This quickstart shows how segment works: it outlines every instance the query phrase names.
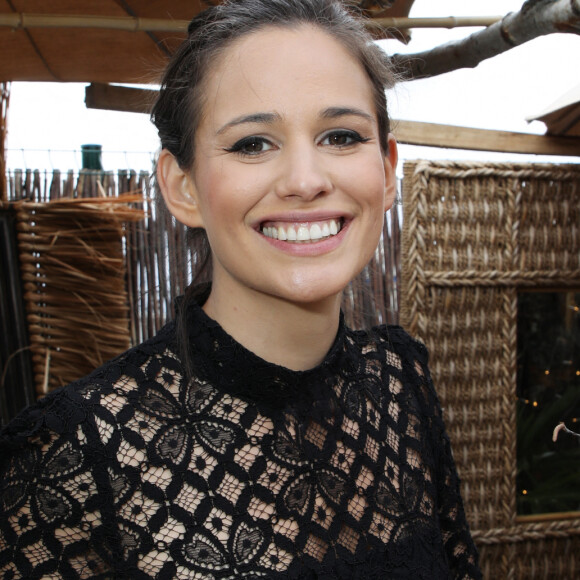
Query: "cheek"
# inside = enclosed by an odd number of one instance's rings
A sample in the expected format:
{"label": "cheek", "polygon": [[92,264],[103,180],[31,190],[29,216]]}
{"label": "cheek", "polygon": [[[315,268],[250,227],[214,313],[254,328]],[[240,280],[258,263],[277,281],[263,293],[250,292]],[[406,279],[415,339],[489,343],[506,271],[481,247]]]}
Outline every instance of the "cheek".
{"label": "cheek", "polygon": [[224,221],[243,221],[245,216],[259,200],[264,189],[264,179],[259,173],[237,169],[233,169],[224,165],[219,171],[212,171],[204,181],[204,205],[211,221],[218,224]]}
{"label": "cheek", "polygon": [[373,246],[373,252],[379,241],[383,229],[384,219],[384,215],[386,208],[385,197],[386,179],[383,161],[382,158],[370,160],[368,164],[361,164],[355,178],[351,175],[352,183],[357,183],[358,197],[359,201],[367,210],[367,239],[369,246]]}
{"label": "cheek", "polygon": [[[385,207],[385,197],[386,179],[384,167],[382,159],[369,161],[367,164],[360,164],[356,169],[356,174],[351,172],[350,179],[356,185],[361,201],[378,210]],[[379,210],[380,217],[379,221],[382,221],[382,212]]]}

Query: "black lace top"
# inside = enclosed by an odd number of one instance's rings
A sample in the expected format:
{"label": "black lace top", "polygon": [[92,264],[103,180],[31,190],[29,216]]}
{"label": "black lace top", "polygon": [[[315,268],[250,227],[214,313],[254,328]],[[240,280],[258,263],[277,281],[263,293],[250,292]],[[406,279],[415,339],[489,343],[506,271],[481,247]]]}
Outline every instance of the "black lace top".
{"label": "black lace top", "polygon": [[335,343],[322,364],[311,370],[298,373],[263,361],[234,341],[196,305],[188,312],[194,376],[186,381],[177,351],[174,324],[170,323],[156,337],[118,357],[89,376],[54,393],[16,418],[2,433],[0,453],[0,570],[2,578],[253,579],[415,579],[480,578],[476,552],[466,523],[450,448],[427,367],[427,351],[398,327],[378,327],[369,333],[348,330],[342,322]]}

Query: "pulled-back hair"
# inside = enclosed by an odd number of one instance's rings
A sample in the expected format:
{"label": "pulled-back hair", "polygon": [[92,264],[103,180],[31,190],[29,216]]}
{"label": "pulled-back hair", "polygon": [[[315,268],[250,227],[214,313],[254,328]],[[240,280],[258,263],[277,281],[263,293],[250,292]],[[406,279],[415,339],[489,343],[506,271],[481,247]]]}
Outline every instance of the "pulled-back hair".
{"label": "pulled-back hair", "polygon": [[[195,135],[203,113],[206,81],[210,68],[232,43],[254,32],[270,27],[289,28],[310,25],[328,34],[341,44],[364,69],[371,83],[379,134],[379,143],[384,154],[388,155],[388,135],[390,127],[385,90],[394,84],[394,75],[383,52],[368,33],[360,19],[355,17],[339,0],[227,0],[209,8],[193,18],[188,28],[188,36],[172,57],[164,73],[158,97],[152,109],[151,119],[157,128],[162,148],[170,151],[183,171],[193,170]],[[189,366],[189,357],[186,346],[187,340],[186,316],[187,304],[192,300],[203,300],[208,291],[206,282],[211,278],[211,252],[205,231],[201,229],[189,229],[189,240],[196,252],[196,268],[192,283],[187,289],[178,320],[178,337],[186,370]],[[156,185],[158,201],[163,204]]]}

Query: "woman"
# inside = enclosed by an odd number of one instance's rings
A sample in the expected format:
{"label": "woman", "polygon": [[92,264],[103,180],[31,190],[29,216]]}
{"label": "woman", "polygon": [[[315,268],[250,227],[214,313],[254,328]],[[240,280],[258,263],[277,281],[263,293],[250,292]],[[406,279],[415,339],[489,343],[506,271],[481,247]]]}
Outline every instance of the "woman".
{"label": "woman", "polygon": [[124,354],[86,378],[55,393],[14,421],[3,436],[3,475],[0,567],[5,577],[108,578],[479,578],[477,556],[464,516],[456,474],[437,399],[428,373],[426,350],[397,327],[379,327],[367,333],[346,328],[340,313],[341,290],[360,272],[377,247],[384,215],[395,197],[396,144],[389,131],[384,89],[393,79],[379,50],[335,0],[238,0],[207,10],[191,22],[188,39],[170,62],[152,115],[162,142],[156,178],[167,207],[176,218],[208,239],[212,269],[210,286],[192,286],[179,306],[176,323],[169,324],[154,338]]}

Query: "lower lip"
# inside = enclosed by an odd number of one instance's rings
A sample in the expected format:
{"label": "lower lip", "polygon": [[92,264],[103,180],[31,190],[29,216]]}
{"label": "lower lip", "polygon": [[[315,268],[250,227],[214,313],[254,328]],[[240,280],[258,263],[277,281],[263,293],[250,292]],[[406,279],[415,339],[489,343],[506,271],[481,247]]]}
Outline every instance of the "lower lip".
{"label": "lower lip", "polygon": [[349,227],[349,223],[344,223],[339,232],[335,235],[315,241],[305,242],[287,242],[265,236],[260,233],[260,236],[268,243],[275,248],[293,256],[316,256],[328,253],[336,249],[342,242]]}

